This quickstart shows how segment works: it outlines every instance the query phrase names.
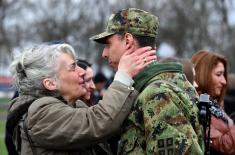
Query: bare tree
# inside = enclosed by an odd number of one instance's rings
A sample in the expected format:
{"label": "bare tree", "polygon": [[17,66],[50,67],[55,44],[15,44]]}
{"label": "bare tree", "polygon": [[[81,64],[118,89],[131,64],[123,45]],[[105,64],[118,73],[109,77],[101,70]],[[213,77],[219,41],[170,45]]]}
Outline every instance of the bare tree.
{"label": "bare tree", "polygon": [[[216,1],[212,0],[186,0],[150,0],[146,1],[140,0],[88,0],[60,0],[62,1],[52,0],[30,1],[26,0],[16,1],[0,0],[0,18],[2,22],[0,24],[0,45],[1,53],[10,53],[15,48],[20,48],[24,46],[40,42],[44,42],[56,40],[61,40],[72,44],[78,53],[80,58],[87,59],[91,62],[96,64],[101,67],[107,63],[101,59],[102,47],[88,40],[93,35],[102,32],[105,28],[107,20],[111,13],[124,8],[134,7],[148,11],[158,16],[160,21],[159,44],[166,42],[175,48],[178,56],[185,57],[190,57],[195,52],[200,49],[206,49],[220,52],[226,55],[233,66],[235,62],[233,51],[235,48],[233,43],[235,38],[234,36],[235,32],[234,25],[230,25],[228,21],[228,12],[233,1],[231,0],[220,0]],[[1,64],[6,63],[1,60]]]}

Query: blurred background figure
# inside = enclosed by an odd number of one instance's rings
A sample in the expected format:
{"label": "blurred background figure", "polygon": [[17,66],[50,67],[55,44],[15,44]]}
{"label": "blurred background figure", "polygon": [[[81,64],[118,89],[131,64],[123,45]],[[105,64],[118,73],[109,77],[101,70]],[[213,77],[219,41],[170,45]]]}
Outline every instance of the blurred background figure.
{"label": "blurred background figure", "polygon": [[195,88],[198,87],[198,86],[195,81],[195,75],[196,77],[195,69],[193,63],[189,60],[191,59],[183,58],[173,57],[170,57],[162,59],[159,61],[163,63],[174,62],[174,63],[176,62],[181,64],[183,68],[183,71],[186,76],[187,79]]}
{"label": "blurred background figure", "polygon": [[[93,83],[93,78],[94,74],[92,69],[91,67],[92,65],[88,62],[86,60],[78,59],[77,61],[77,65],[82,68],[86,71],[84,78],[85,84],[86,90],[87,88],[87,93],[82,98],[83,101],[89,106],[95,105],[94,104],[91,99],[91,96],[96,88],[94,82]],[[98,102],[97,100],[96,104]]]}
{"label": "blurred background figure", "polygon": [[96,89],[95,88],[94,92],[91,97],[91,102],[95,104],[97,104],[100,99],[102,99],[104,91],[105,91],[107,79],[105,75],[101,72],[99,72],[95,75],[94,80],[95,87]]}
{"label": "blurred background figure", "polygon": [[227,90],[225,96],[224,102],[224,106],[226,113],[230,116],[231,120],[232,118],[234,122],[235,120],[235,75],[234,73],[230,73],[228,76],[228,85]]}
{"label": "blurred background figure", "polygon": [[[84,78],[85,86],[87,90],[87,93],[83,96],[81,96],[80,101],[79,99],[76,103],[76,107],[80,108],[84,108],[89,107],[94,105],[95,103],[93,103],[91,99],[91,95],[92,96],[95,89],[96,88],[93,80],[94,76],[92,68],[92,64],[85,60],[79,59],[77,61],[77,65],[82,68],[86,71]],[[111,149],[108,143],[104,141],[104,142],[94,145],[93,148],[96,154],[97,155],[111,155],[113,154]],[[97,102],[95,102],[98,103],[98,99]]]}
{"label": "blurred background figure", "polygon": [[[210,95],[211,99],[217,104],[213,106],[217,112],[211,111],[212,115],[211,121],[210,144],[211,154],[215,155],[226,154],[235,154],[235,127],[232,120],[230,119],[224,111],[224,97],[227,85],[227,61],[224,56],[219,54],[207,51],[202,50],[195,53],[192,57],[192,63],[194,64],[196,73],[196,82],[198,85],[197,90],[199,94],[206,93]],[[220,112],[224,115],[221,116],[217,116],[218,112]]]}

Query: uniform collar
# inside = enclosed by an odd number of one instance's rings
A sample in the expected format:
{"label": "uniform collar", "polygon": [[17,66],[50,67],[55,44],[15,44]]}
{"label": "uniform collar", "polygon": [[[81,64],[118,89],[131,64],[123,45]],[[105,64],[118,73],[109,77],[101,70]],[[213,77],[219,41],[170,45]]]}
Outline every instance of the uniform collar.
{"label": "uniform collar", "polygon": [[160,63],[156,61],[154,61],[154,62],[145,67],[141,72],[134,77],[135,84],[134,85],[135,89],[139,92],[140,92],[144,85],[151,79],[155,76],[161,73],[166,72],[181,72],[182,74],[182,65],[181,65],[177,63]]}

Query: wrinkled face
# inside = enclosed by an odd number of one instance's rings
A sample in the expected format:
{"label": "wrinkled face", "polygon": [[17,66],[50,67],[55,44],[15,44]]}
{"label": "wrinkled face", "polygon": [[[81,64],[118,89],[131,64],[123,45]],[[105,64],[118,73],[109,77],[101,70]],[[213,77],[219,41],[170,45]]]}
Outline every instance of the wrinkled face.
{"label": "wrinkled face", "polygon": [[215,97],[220,96],[222,93],[223,88],[226,86],[226,80],[224,75],[225,73],[225,69],[223,63],[219,62],[214,68],[212,71],[212,77],[213,87],[212,89],[214,98]]}
{"label": "wrinkled face", "polygon": [[104,50],[103,49],[102,57],[108,60],[109,63],[111,67],[115,70],[119,69],[118,68],[118,65],[121,57],[125,51],[126,47],[126,43],[124,39],[122,39],[120,35],[115,34],[107,38]]}
{"label": "wrinkled face", "polygon": [[83,97],[87,100],[90,100],[91,94],[95,89],[95,85],[92,79],[93,77],[93,72],[91,67],[87,67],[85,76],[84,78],[85,84],[87,91],[86,95]]}
{"label": "wrinkled face", "polygon": [[58,89],[61,93],[64,99],[69,102],[74,102],[80,97],[86,94],[87,92],[85,86],[84,78],[85,72],[86,71],[79,67],[78,67],[75,60],[68,54],[63,53],[59,58],[59,70],[57,76],[58,81],[57,84],[58,85]]}

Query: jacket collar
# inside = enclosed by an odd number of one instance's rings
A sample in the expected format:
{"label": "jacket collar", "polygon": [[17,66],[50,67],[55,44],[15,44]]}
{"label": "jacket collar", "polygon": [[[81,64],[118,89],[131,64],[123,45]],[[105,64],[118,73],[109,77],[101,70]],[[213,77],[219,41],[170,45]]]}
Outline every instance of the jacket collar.
{"label": "jacket collar", "polygon": [[183,72],[182,69],[182,65],[181,65],[177,63],[160,63],[156,61],[154,61],[154,62],[145,67],[138,75],[134,77],[135,84],[134,85],[135,89],[139,92],[140,92],[146,83],[155,76],[161,73],[166,72]]}

